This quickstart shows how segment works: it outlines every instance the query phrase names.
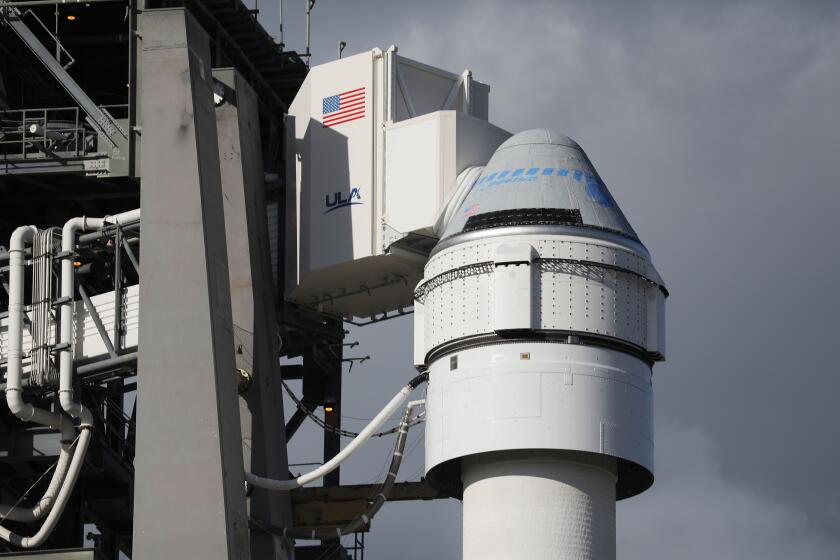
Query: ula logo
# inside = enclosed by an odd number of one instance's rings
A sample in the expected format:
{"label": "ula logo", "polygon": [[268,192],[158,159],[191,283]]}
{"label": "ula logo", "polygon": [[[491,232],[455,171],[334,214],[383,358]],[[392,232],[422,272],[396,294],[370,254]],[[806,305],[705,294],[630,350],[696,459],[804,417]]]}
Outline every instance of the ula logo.
{"label": "ula logo", "polygon": [[325,195],[325,203],[326,209],[324,214],[331,212],[340,208],[347,207],[353,205],[362,204],[360,190],[358,187],[352,187],[346,199],[343,196],[342,192],[335,192],[332,196],[332,200],[330,200],[330,195]]}

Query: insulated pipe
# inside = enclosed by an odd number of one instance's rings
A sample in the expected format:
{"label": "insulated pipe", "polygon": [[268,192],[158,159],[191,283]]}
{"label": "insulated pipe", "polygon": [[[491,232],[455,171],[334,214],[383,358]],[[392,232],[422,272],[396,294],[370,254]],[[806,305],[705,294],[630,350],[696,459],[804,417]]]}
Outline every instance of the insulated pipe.
{"label": "insulated pipe", "polygon": [[14,231],[10,240],[9,259],[10,263],[9,282],[8,326],[7,375],[6,398],[10,411],[22,420],[42,423],[55,420],[46,416],[46,411],[37,411],[32,405],[23,403],[21,393],[22,345],[23,336],[24,294],[24,282],[25,264],[24,247],[27,242],[31,242],[37,230],[34,226],[21,226]]}
{"label": "insulated pipe", "polygon": [[50,508],[67,471],[70,460],[70,442],[74,440],[75,432],[72,424],[66,416],[37,408],[30,404],[23,402],[21,391],[23,313],[25,259],[24,252],[26,243],[32,240],[37,230],[34,226],[21,226],[13,232],[10,242],[9,304],[7,366],[6,398],[10,411],[22,420],[50,427],[61,432],[62,447],[48,490],[33,508],[23,508],[0,504],[0,519],[10,519],[16,521],[33,521],[42,517]]}
{"label": "insulated pipe", "polygon": [[81,418],[84,414],[84,407],[73,399],[73,370],[72,366],[73,358],[73,325],[75,274],[73,264],[73,255],[75,251],[75,237],[77,232],[101,228],[104,224],[104,218],[93,218],[79,217],[68,220],[65,224],[62,231],[62,247],[63,259],[61,265],[61,287],[60,298],[62,302],[60,307],[59,336],[59,345],[63,346],[59,354],[59,398],[62,409],[74,418]]}
{"label": "insulated pipe", "polygon": [[80,217],[69,219],[65,224],[62,231],[62,252],[64,256],[61,266],[61,288],[60,327],[59,344],[63,346],[59,356],[59,399],[63,410],[73,417],[82,419],[84,427],[85,418],[90,418],[90,414],[85,411],[81,403],[74,401],[73,394],[73,340],[72,340],[75,276],[72,256],[75,251],[75,237],[77,232],[101,228],[107,224],[122,224],[135,221],[140,218],[140,209],[102,218],[94,218]]}
{"label": "insulated pipe", "polygon": [[[55,527],[74,488],[83,464],[91,437],[94,421],[91,412],[73,400],[72,340],[74,273],[72,256],[75,250],[75,236],[77,232],[98,228],[106,224],[120,224],[135,221],[140,218],[140,209],[104,218],[72,218],[65,223],[62,233],[62,251],[64,255],[61,270],[61,296],[63,302],[60,309],[59,342],[64,346],[60,354],[59,377],[59,400],[62,407],[70,416],[80,419],[81,432],[77,446],[63,481],[45,521],[36,534],[30,537],[21,536],[0,525],[0,538],[22,548],[37,548],[47,539]],[[11,246],[18,250],[10,252],[10,259],[17,261],[17,289],[21,295],[15,295],[17,304],[16,313],[22,314],[22,300],[23,268],[22,244],[25,239],[31,239],[35,230],[30,226],[28,234],[25,228],[19,228],[19,242],[13,234]],[[17,369],[17,378],[10,377],[7,381],[7,396],[11,387],[13,396],[13,405],[18,406],[14,399],[19,398],[19,385],[20,373]],[[65,468],[57,466],[54,476]],[[22,338],[20,327],[16,337]],[[17,347],[17,355],[20,356],[20,343]],[[10,294],[10,312],[12,307]]]}
{"label": "insulated pipe", "polygon": [[399,424],[398,434],[387,476],[378,493],[369,503],[368,507],[352,521],[342,528],[336,528],[332,530],[310,530],[290,528],[284,528],[281,535],[285,537],[316,540],[317,539],[324,540],[340,538],[360,530],[371,521],[386,502],[395,483],[401,463],[409,429],[411,425],[411,412],[416,406],[424,404],[425,400],[411,401],[406,408]]}
{"label": "insulated pipe", "polygon": [[28,128],[29,135],[38,136],[57,142],[67,140],[69,136],[68,134],[48,129],[41,125],[32,123]]}
{"label": "insulated pipe", "polygon": [[[49,512],[66,476],[71,460],[71,455],[72,442],[63,442],[55,468],[48,487],[43,496],[33,507],[28,507],[0,504],[0,521],[10,520],[20,522],[32,522],[40,519]],[[65,422],[68,426],[72,429],[70,422]]]}
{"label": "insulated pipe", "polygon": [[88,410],[83,410],[81,433],[78,440],[77,447],[67,473],[64,483],[59,491],[54,504],[43,524],[36,534],[30,537],[25,537],[12,532],[4,527],[0,526],[0,538],[12,544],[22,548],[35,548],[41,545],[50,536],[66,506],[84,462],[85,455],[91,438],[93,418]]}
{"label": "insulated pipe", "polygon": [[294,479],[286,480],[280,480],[264,478],[250,473],[245,474],[246,482],[254,486],[270,490],[287,491],[303,486],[330,473],[349,457],[375,433],[387,419],[399,408],[414,389],[427,379],[427,374],[423,373],[415,377],[394,396],[391,400],[371,421],[345,448],[329,461],[316,469]]}

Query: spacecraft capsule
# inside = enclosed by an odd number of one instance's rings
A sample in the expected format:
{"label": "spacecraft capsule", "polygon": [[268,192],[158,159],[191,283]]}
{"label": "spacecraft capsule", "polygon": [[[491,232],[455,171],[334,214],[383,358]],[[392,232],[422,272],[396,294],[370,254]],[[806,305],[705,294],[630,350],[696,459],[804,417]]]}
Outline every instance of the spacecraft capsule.
{"label": "spacecraft capsule", "polygon": [[568,137],[543,129],[519,133],[502,143],[467,192],[454,200],[450,215],[415,292],[416,354],[430,375],[427,399],[426,474],[431,484],[464,501],[464,559],[531,558],[615,558],[615,501],[644,491],[653,483],[652,364],[664,358],[664,300],[667,293],[648,253],[580,146]]}

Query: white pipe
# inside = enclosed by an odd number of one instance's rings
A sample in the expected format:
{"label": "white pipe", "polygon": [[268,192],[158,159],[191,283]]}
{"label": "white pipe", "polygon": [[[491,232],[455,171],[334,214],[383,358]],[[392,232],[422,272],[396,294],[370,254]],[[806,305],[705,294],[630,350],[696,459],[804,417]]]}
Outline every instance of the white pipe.
{"label": "white pipe", "polygon": [[141,217],[141,211],[140,208],[128,211],[119,214],[106,216],[102,220],[107,224],[117,224],[124,225],[138,221]]}
{"label": "white pipe", "polygon": [[[22,522],[32,522],[40,519],[49,512],[66,476],[71,460],[72,455],[71,450],[72,442],[63,444],[49,485],[42,498],[37,501],[33,507],[17,506],[4,504],[0,505],[0,521],[8,520]],[[68,421],[67,425],[70,425],[72,430],[72,426]]]}
{"label": "white pipe", "polygon": [[13,232],[10,242],[9,257],[10,267],[9,290],[9,302],[6,398],[10,411],[22,420],[50,427],[61,432],[62,447],[56,467],[47,490],[42,498],[31,508],[11,506],[0,504],[0,518],[18,521],[33,521],[42,517],[50,508],[67,471],[70,460],[69,444],[74,440],[75,432],[72,424],[66,416],[37,408],[23,401],[21,391],[23,318],[24,314],[24,290],[25,258],[24,254],[25,244],[32,240],[37,230],[34,226],[21,226]]}
{"label": "white pipe", "polygon": [[83,426],[92,422],[92,417],[79,402],[74,401],[73,390],[73,340],[72,340],[75,276],[72,256],[75,251],[75,237],[77,232],[97,229],[107,224],[124,224],[140,219],[140,209],[102,218],[79,217],[68,220],[62,229],[62,251],[65,255],[61,265],[61,290],[60,295],[63,302],[60,308],[60,327],[59,344],[64,346],[59,355],[59,400],[64,411],[74,418],[80,418]]}
{"label": "white pipe", "polygon": [[[92,413],[73,399],[72,338],[74,287],[75,282],[72,256],[75,250],[75,236],[77,232],[101,227],[106,224],[120,224],[136,221],[140,216],[139,209],[128,212],[104,218],[73,218],[64,225],[62,239],[62,250],[65,254],[61,269],[61,297],[65,299],[60,308],[59,343],[66,345],[60,352],[59,375],[59,400],[63,409],[73,417],[79,418],[81,433],[74,453],[48,515],[37,533],[30,537],[21,536],[0,525],[0,538],[22,548],[34,548],[39,546],[49,537],[62,513],[72,492],[84,462],[93,427]],[[20,315],[20,324],[22,324],[23,242],[32,238],[34,227],[16,229],[17,236],[13,235],[11,246],[18,251],[14,257],[10,249],[10,259],[16,259],[17,268],[15,302],[17,306],[13,308],[10,292],[10,318],[13,310]],[[11,389],[12,399],[10,405],[27,414],[33,419],[44,417],[33,408],[31,413],[25,404],[20,401],[20,368],[7,379],[7,400]],[[65,471],[64,464],[60,459],[53,477]],[[22,331],[18,325],[17,339],[22,339]],[[38,504],[32,511],[42,514]],[[52,482],[47,492],[56,490]],[[21,342],[16,349],[19,358]],[[57,425],[62,426],[60,416]]]}
{"label": "white pipe", "polygon": [[[83,419],[82,429],[73,458],[70,464],[66,478],[57,496],[54,504],[43,524],[36,534],[30,537],[25,537],[12,532],[4,527],[0,526],[0,538],[14,545],[24,548],[35,548],[41,545],[48,538],[66,506],[84,462],[84,458],[90,441],[92,429],[91,425],[84,425],[85,419]],[[91,413],[85,411],[88,415]]]}
{"label": "white pipe", "polygon": [[22,347],[23,334],[24,298],[24,285],[25,262],[24,250],[26,242],[31,242],[37,229],[33,226],[21,226],[14,231],[10,239],[9,260],[10,265],[8,319],[7,379],[6,398],[10,411],[24,421],[37,422],[44,425],[46,420],[51,422],[55,418],[45,416],[47,411],[36,411],[34,405],[23,403],[21,393]]}
{"label": "white pipe", "polygon": [[351,521],[341,528],[324,530],[313,530],[289,528],[284,528],[281,534],[285,537],[318,540],[339,538],[358,531],[362,527],[369,524],[374,517],[381,509],[389,497],[395,483],[398,472],[402,463],[403,455],[408,432],[412,422],[411,417],[412,412],[415,407],[425,404],[425,399],[420,399],[408,403],[398,426],[398,433],[386,478],[382,484],[377,495],[369,502],[365,510],[359,514]]}
{"label": "white pipe", "polygon": [[245,473],[245,478],[248,483],[257,487],[271,490],[286,491],[301,487],[330,473],[348,458],[375,433],[395,411],[399,408],[416,386],[411,382],[398,392],[391,400],[351,442],[331,460],[310,472],[291,480],[277,480],[260,477],[250,473]]}
{"label": "white pipe", "polygon": [[73,399],[73,371],[72,366],[73,358],[72,337],[73,323],[75,278],[73,262],[73,255],[75,251],[75,237],[77,232],[101,228],[104,224],[104,218],[95,218],[79,217],[68,220],[65,224],[62,231],[62,251],[64,255],[61,265],[61,286],[60,297],[62,301],[60,308],[59,333],[59,345],[64,346],[59,354],[59,398],[62,409],[74,418],[89,417],[90,413],[86,413],[84,407]]}

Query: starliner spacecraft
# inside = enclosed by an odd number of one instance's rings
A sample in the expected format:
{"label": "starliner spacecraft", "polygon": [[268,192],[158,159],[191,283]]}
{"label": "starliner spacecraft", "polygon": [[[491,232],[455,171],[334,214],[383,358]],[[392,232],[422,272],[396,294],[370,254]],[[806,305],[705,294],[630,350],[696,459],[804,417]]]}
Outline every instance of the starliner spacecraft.
{"label": "starliner spacecraft", "polygon": [[[652,364],[664,358],[664,301],[668,293],[647,251],[582,148],[567,136],[541,128],[512,135],[488,122],[488,86],[474,80],[470,72],[455,76],[399,56],[394,48],[362,54],[313,69],[290,110],[290,148],[296,165],[290,170],[291,206],[297,209],[288,279],[291,299],[349,317],[386,315],[414,304],[414,367],[427,374],[426,476],[431,484],[463,502],[463,559],[615,559],[615,502],[641,493],[653,484]],[[331,117],[349,103],[350,112]]]}

